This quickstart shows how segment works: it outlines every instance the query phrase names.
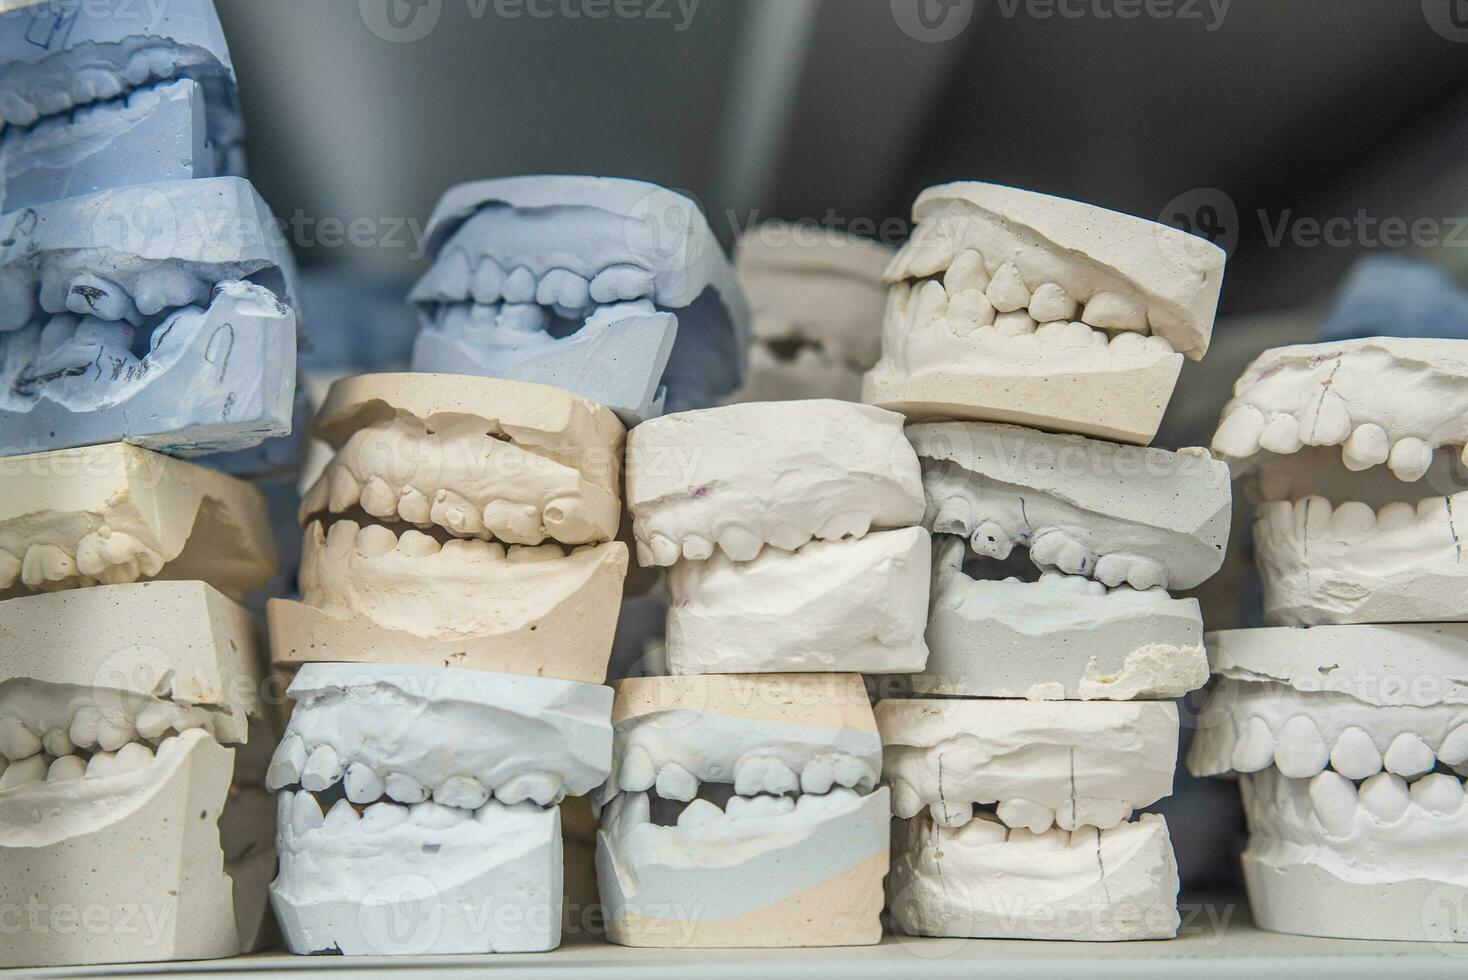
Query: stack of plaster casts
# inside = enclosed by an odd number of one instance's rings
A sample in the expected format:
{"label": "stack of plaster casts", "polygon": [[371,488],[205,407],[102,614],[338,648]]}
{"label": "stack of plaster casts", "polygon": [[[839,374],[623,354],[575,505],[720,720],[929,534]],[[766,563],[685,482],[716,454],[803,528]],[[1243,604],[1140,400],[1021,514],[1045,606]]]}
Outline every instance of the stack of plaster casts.
{"label": "stack of plaster casts", "polygon": [[[6,16],[0,32],[0,455],[5,457],[0,514],[0,905],[11,912],[0,967],[226,957],[258,948],[269,938],[266,887],[274,869],[272,807],[260,784],[278,723],[264,697],[265,658],[258,624],[237,602],[267,582],[276,566],[265,499],[249,485],[218,471],[227,455],[239,462],[290,431],[296,337],[292,265],[263,202],[242,177],[233,70],[214,11],[206,0],[140,4],[33,4]],[[207,457],[207,468],[174,457]]]}
{"label": "stack of plaster casts", "polygon": [[633,946],[812,946],[873,944],[880,939],[890,832],[889,792],[881,786],[882,746],[861,674],[919,671],[928,659],[924,633],[928,595],[929,534],[921,526],[923,499],[919,462],[895,413],[859,404],[819,400],[743,404],[671,415],[642,424],[628,436],[628,496],[639,564],[670,569],[666,659],[670,676],[633,678],[616,683],[612,774],[596,800],[602,822],[595,858],[610,939]]}
{"label": "stack of plaster casts", "polygon": [[875,706],[895,815],[889,907],[894,928],[914,935],[1094,940],[1169,938],[1176,934],[1178,877],[1167,825],[1160,815],[1132,815],[1171,793],[1180,728],[1175,699],[1208,679],[1199,606],[1170,592],[1200,585],[1222,565],[1232,505],[1227,468],[1201,449],[1172,452],[1149,448],[1185,357],[1201,357],[1208,347],[1224,264],[1224,253],[1204,241],[1146,221],[1078,203],[994,185],[962,183],[929,189],[915,203],[913,236],[891,264],[882,360],[865,380],[865,400],[909,415],[908,434],[922,462],[926,526],[934,536],[928,664],[910,677],[912,698],[883,700]]}
{"label": "stack of plaster casts", "polygon": [[1468,437],[1468,341],[1371,338],[1267,350],[1239,379],[1212,445],[1230,463],[1256,508],[1253,530],[1268,628],[1209,635],[1215,689],[1188,764],[1199,775],[1237,774],[1251,835],[1242,862],[1256,923],[1273,931],[1337,937],[1468,942],[1461,914],[1468,897],[1468,866],[1461,851],[1468,820],[1463,778],[1468,775],[1468,698],[1462,683],[1468,652],[1468,574],[1461,533],[1468,502],[1460,458]]}
{"label": "stack of plaster casts", "polygon": [[611,771],[613,692],[604,683],[628,567],[628,546],[618,540],[625,429],[671,404],[705,404],[740,384],[747,322],[731,268],[693,202],[649,184],[581,177],[525,177],[466,185],[448,192],[430,224],[435,262],[413,293],[423,321],[414,366],[473,373],[366,375],[334,384],[314,428],[336,453],[301,505],[305,534],[300,602],[274,600],[268,612],[278,664],[299,670],[288,692],[297,706],[266,783],[279,797],[281,871],[271,895],[290,949],[300,953],[456,953],[548,950],[560,944],[563,916],[562,800],[596,789]]}

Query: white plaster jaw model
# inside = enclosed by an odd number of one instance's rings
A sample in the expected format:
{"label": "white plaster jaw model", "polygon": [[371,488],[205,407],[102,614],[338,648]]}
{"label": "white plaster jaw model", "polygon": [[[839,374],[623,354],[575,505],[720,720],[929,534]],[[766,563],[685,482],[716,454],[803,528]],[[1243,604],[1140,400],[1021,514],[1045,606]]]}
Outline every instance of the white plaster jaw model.
{"label": "white plaster jaw model", "polygon": [[5,491],[0,497],[0,598],[105,584],[112,585],[154,579],[207,581],[236,601],[269,579],[275,567],[275,555],[265,501],[257,490],[243,482],[208,469],[122,443],[0,459]]}
{"label": "white plaster jaw model", "polygon": [[1144,445],[1153,440],[1186,356],[1198,360],[1208,349],[1226,255],[1207,241],[1155,223],[1077,202],[991,184],[964,182],[929,188],[914,203],[914,233],[887,270],[886,279],[892,286],[884,321],[882,361],[865,378],[863,400],[920,419],[952,418],[1011,423]]}
{"label": "white plaster jaw model", "polygon": [[630,946],[723,947],[871,945],[881,939],[882,879],[888,867],[889,792],[880,786],[881,748],[866,691],[855,674],[760,674],[629,679],[617,684],[612,774],[596,801],[603,809],[597,848],[598,877],[611,941]]}
{"label": "white plaster jaw model", "polygon": [[227,957],[259,947],[266,929],[265,886],[274,870],[271,811],[260,782],[265,766],[231,748],[247,741],[267,751],[275,730],[258,699],[265,660],[248,613],[201,581],[104,586],[0,602],[0,890],[0,904],[17,915],[0,947],[0,968]]}
{"label": "white plaster jaw model", "polygon": [[1468,502],[1457,456],[1468,447],[1468,341],[1373,338],[1361,340],[1283,348],[1263,353],[1237,383],[1212,445],[1257,498],[1255,542],[1264,582],[1266,622],[1282,625],[1468,620],[1468,567],[1463,563],[1462,528]]}
{"label": "white plaster jaw model", "polygon": [[333,385],[315,429],[337,452],[303,502],[300,516],[307,527],[301,573],[302,602],[272,600],[269,611],[275,657],[282,664],[322,661],[400,662],[550,676],[593,683],[604,681],[628,561],[627,546],[614,540],[620,519],[620,460],[626,430],[610,410],[556,388],[487,378],[408,374],[351,377]]}
{"label": "white plaster jaw model", "polygon": [[1468,772],[1468,690],[1462,671],[1468,652],[1468,624],[1400,624],[1225,631],[1208,637],[1216,681],[1188,762],[1195,775],[1239,774],[1251,836],[1242,860],[1255,921],[1267,930],[1337,937],[1464,942],[1468,937],[1454,913],[1468,900],[1468,872],[1461,849],[1468,820],[1463,778]]}
{"label": "white plaster jaw model", "polygon": [[918,524],[923,508],[920,468],[897,415],[873,407],[837,401],[816,400],[734,405],[669,416],[640,425],[628,439],[628,496],[640,565],[671,566],[667,662],[673,674],[836,671],[891,673],[919,669],[928,657],[923,635],[929,588],[929,536]]}
{"label": "white plaster jaw model", "polygon": [[825,229],[771,222],[750,230],[739,240],[734,267],[750,305],[752,336],[749,373],[744,386],[726,400],[731,403],[824,398],[860,402],[862,377],[880,358],[882,316],[887,296],[882,274],[892,257],[891,249],[870,240]]}
{"label": "white plaster jaw model", "polygon": [[[898,930],[915,935],[1060,939],[1101,941],[1170,938],[1176,934],[1178,877],[1165,821],[1158,815],[1131,815],[1171,793],[1179,721],[1175,705],[1155,702],[1072,704],[964,699],[960,700],[883,700],[875,708],[895,817],[888,907]],[[997,805],[993,812],[977,811],[975,806]]]}
{"label": "white plaster jaw model", "polygon": [[267,776],[267,787],[278,792],[280,874],[270,891],[289,948],[296,953],[384,954],[529,952],[553,949],[560,943],[562,886],[560,802],[565,795],[585,794],[605,780],[612,760],[611,689],[558,679],[417,667],[317,663],[303,666],[288,690],[297,705]]}
{"label": "white plaster jaw model", "polygon": [[414,370],[470,373],[559,386],[613,408],[629,426],[662,413],[706,407],[740,387],[748,344],[748,314],[732,268],[695,201],[647,182],[623,179],[544,175],[482,181],[453,187],[440,202],[428,225],[429,247],[436,261],[409,297],[420,309],[424,327],[415,347]]}
{"label": "white plaster jaw model", "polygon": [[[924,523],[935,535],[933,596],[927,633],[930,661],[912,679],[916,693],[978,697],[1116,699],[1176,697],[1202,686],[1208,677],[1197,601],[1172,599],[1167,590],[1196,587],[1221,566],[1232,509],[1227,468],[1200,451],[1173,453],[986,423],[936,423],[911,426],[907,432],[922,462],[926,509]],[[1040,572],[1039,581],[997,580],[1015,548],[1023,548]]]}

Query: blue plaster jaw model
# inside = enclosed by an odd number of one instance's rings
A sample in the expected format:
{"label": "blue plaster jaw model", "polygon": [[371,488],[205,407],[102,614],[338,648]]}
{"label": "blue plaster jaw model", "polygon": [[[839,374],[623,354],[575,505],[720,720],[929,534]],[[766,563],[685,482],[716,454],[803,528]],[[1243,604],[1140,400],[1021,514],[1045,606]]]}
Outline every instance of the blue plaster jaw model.
{"label": "blue plaster jaw model", "polygon": [[663,413],[710,406],[740,385],[748,342],[748,313],[728,261],[694,201],[641,181],[573,176],[532,176],[482,181],[453,188],[442,199],[429,224],[429,244],[436,262],[411,293],[424,325],[415,348],[413,370],[501,377],[562,387],[609,406],[630,426]]}

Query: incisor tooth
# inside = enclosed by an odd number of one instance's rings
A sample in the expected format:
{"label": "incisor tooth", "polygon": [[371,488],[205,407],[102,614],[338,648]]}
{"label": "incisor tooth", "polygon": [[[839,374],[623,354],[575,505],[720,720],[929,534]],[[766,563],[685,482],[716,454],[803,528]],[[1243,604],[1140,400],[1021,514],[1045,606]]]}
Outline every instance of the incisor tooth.
{"label": "incisor tooth", "polygon": [[943,287],[951,298],[967,291],[984,291],[988,286],[990,281],[982,255],[976,251],[971,249],[958,253],[943,276]]}
{"label": "incisor tooth", "polygon": [[291,817],[293,832],[299,836],[323,826],[325,820],[320,806],[310,792],[301,791],[294,794]]}
{"label": "incisor tooth", "polygon": [[1353,831],[1358,804],[1356,788],[1347,777],[1326,769],[1311,779],[1308,792],[1317,818],[1328,834],[1335,837],[1346,837]]}
{"label": "incisor tooth", "polygon": [[1241,773],[1250,773],[1264,770],[1273,763],[1275,752],[1275,742],[1273,734],[1266,723],[1258,717],[1252,717],[1247,722],[1243,733],[1236,743],[1232,754],[1231,765],[1234,770]]}
{"label": "incisor tooth", "polygon": [[24,725],[17,717],[2,717],[0,721],[0,755],[13,762],[33,756],[40,752],[42,747],[42,739]]}
{"label": "incisor tooth", "polygon": [[298,782],[307,759],[307,753],[304,742],[298,735],[288,734],[277,747],[267,770],[265,783],[267,790],[274,792]]}
{"label": "incisor tooth", "polygon": [[1240,404],[1222,422],[1212,441],[1212,451],[1219,456],[1235,459],[1246,459],[1256,454],[1261,446],[1261,439],[1266,423],[1263,414],[1252,405]]}
{"label": "incisor tooth", "polygon": [[343,774],[343,766],[338,754],[332,746],[323,744],[311,751],[303,768],[300,781],[303,788],[315,792],[322,792],[339,782]]}
{"label": "incisor tooth", "polygon": [[22,565],[21,561],[8,551],[0,550],[0,589],[8,589],[13,586],[21,572]]}
{"label": "incisor tooth", "polygon": [[623,792],[642,793],[654,788],[657,774],[651,758],[646,749],[634,745],[625,752],[619,769],[618,786]]}
{"label": "incisor tooth", "polygon": [[330,477],[328,505],[330,511],[337,513],[343,512],[355,506],[360,500],[362,486],[345,467],[336,467]]}

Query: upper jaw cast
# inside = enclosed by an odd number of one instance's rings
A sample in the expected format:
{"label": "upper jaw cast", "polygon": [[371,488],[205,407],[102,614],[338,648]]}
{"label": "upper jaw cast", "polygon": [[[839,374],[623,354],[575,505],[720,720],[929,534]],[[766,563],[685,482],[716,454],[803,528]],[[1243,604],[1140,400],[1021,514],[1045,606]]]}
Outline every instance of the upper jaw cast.
{"label": "upper jaw cast", "polygon": [[[436,262],[411,293],[425,325],[415,349],[414,370],[462,371],[564,387],[613,408],[629,426],[669,411],[707,407],[740,386],[748,344],[748,313],[731,266],[695,202],[655,185],[632,180],[542,175],[473,182],[449,190],[429,221],[429,246]],[[598,371],[596,364],[612,360],[617,370]]]}

